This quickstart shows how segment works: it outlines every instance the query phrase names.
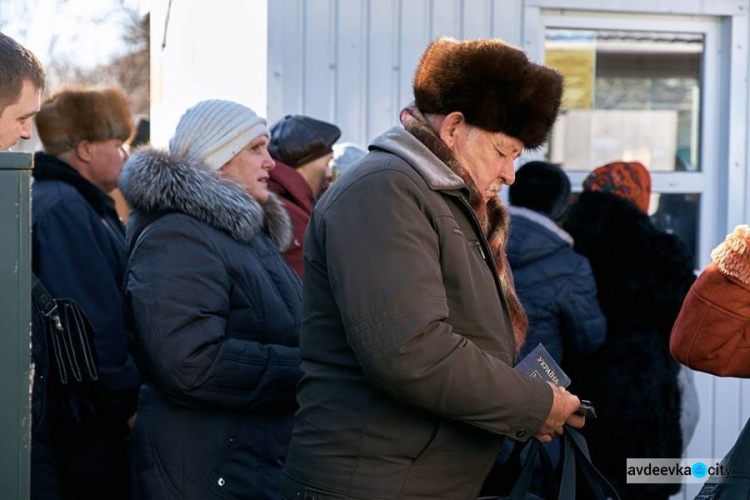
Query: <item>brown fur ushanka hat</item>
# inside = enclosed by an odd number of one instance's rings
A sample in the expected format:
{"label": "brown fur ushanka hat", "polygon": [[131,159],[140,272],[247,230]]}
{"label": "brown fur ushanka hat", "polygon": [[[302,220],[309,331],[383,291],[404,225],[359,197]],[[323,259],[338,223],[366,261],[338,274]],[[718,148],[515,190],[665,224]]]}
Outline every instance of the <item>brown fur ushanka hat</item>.
{"label": "brown fur ushanka hat", "polygon": [[449,38],[438,38],[430,44],[423,55],[416,70],[414,81],[414,92],[417,108],[423,113],[448,114],[455,111],[462,112],[469,124],[491,132],[502,132],[521,140],[527,149],[534,149],[544,143],[556,119],[563,91],[563,78],[556,70],[530,61],[524,52],[499,40],[479,40],[459,41]]}
{"label": "brown fur ushanka hat", "polygon": [[128,103],[122,91],[115,87],[96,88],[78,87],[65,87],[52,94],[43,104],[35,120],[40,139],[47,154],[54,155],[70,150],[83,140],[95,142],[116,139],[126,141],[133,135],[134,125]]}

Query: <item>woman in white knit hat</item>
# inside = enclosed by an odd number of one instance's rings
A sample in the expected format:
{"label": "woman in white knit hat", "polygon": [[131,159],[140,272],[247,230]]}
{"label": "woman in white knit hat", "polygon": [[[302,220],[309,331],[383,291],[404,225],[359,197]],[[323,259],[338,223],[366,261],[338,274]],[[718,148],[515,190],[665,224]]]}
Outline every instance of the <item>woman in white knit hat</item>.
{"label": "woman in white knit hat", "polygon": [[269,136],[265,120],[246,107],[229,101],[211,100],[198,103],[183,115],[166,152],[144,149],[132,155],[124,167],[120,187],[133,209],[128,225],[129,265],[127,274],[126,307],[134,353],[145,379],[139,401],[139,415],[133,434],[134,498],[276,498],[288,444],[295,407],[295,386],[300,377],[298,335],[301,319],[301,289],[299,279],[281,256],[291,239],[290,219],[278,199],[266,189],[270,170],[275,166],[267,151]]}

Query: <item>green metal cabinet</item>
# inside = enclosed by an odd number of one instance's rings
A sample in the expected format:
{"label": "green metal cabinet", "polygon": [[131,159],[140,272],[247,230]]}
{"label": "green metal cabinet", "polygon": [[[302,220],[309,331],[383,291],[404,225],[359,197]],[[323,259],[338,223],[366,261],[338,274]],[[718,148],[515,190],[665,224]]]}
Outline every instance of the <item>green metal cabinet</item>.
{"label": "green metal cabinet", "polygon": [[25,153],[0,152],[0,420],[0,499],[25,499],[29,498],[30,442],[31,417],[30,412],[31,377],[30,361],[31,233],[31,183],[32,155]]}

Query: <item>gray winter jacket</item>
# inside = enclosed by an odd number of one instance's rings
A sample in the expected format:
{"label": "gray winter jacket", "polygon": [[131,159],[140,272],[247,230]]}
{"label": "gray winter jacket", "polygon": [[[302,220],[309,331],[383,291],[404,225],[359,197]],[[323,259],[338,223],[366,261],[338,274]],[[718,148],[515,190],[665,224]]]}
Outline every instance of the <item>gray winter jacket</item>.
{"label": "gray winter jacket", "polygon": [[303,378],[298,389],[299,405],[282,490],[284,498],[295,499],[316,491],[324,498],[371,499],[475,499],[505,436],[527,441],[546,419],[552,404],[552,391],[547,384],[514,371],[515,342],[507,307],[487,243],[467,202],[465,184],[410,133],[397,126],[375,140],[370,153],[331,188],[316,206],[305,239],[304,321],[301,336]]}

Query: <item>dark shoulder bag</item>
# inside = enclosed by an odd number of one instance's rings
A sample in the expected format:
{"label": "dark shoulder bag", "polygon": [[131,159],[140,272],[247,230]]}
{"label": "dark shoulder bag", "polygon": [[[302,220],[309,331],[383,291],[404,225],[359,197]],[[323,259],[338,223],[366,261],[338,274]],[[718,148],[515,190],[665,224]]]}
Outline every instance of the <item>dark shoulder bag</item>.
{"label": "dark shoulder bag", "polygon": [[55,419],[60,421],[81,422],[96,414],[92,400],[93,385],[98,379],[98,362],[94,342],[94,330],[87,316],[78,303],[70,299],[54,299],[46,289],[36,275],[32,273],[32,360],[35,365],[32,396],[32,436],[42,436],[48,431],[50,412],[55,412]]}
{"label": "dark shoulder bag", "polygon": [[[548,456],[545,460],[546,451],[539,441],[532,439],[526,445],[528,450],[522,466],[508,495],[479,497],[483,500],[534,500],[542,498],[564,500],[577,500],[581,499],[604,500],[610,499],[619,500],[619,496],[612,486],[591,461],[587,443],[582,434],[575,428],[565,425],[565,431],[562,437],[563,451],[560,478],[555,484],[550,484],[550,477],[555,482],[556,475]],[[540,457],[543,475],[542,482],[544,497],[530,492],[537,457]]]}
{"label": "dark shoulder bag", "polygon": [[93,345],[94,331],[88,318],[80,305],[70,299],[53,299],[36,275],[32,275],[32,295],[35,306],[43,317],[41,326],[45,334],[42,340],[47,342],[51,354],[50,363],[53,373],[57,375],[59,382],[64,385],[97,381],[98,377],[96,352]]}
{"label": "dark shoulder bag", "polygon": [[42,325],[45,335],[43,340],[47,342],[51,352],[50,364],[53,372],[58,376],[60,383],[64,385],[97,381],[98,377],[96,352],[93,345],[94,331],[88,318],[80,305],[70,299],[53,299],[36,275],[32,275],[32,296],[35,304],[43,318]]}

